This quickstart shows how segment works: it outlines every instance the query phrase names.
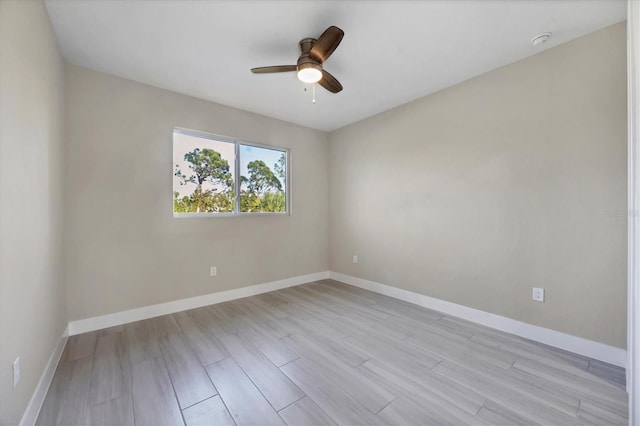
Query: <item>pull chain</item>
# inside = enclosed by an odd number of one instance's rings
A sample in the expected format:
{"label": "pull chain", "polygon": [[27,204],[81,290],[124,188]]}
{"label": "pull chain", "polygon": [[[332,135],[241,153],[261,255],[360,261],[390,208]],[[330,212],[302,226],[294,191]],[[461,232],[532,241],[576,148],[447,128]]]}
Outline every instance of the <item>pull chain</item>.
{"label": "pull chain", "polygon": [[[316,103],[315,94],[315,89],[316,85],[315,83],[311,83],[312,89],[312,103],[314,104]],[[306,92],[308,91],[307,86],[304,87],[304,88],[305,93]]]}

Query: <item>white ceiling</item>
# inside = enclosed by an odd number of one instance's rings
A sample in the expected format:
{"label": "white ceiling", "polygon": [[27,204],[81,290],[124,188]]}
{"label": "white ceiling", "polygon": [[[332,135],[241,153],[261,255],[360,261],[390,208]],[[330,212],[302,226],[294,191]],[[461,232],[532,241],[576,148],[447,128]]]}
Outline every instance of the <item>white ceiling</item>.
{"label": "white ceiling", "polygon": [[[154,1],[72,0],[47,0],[46,4],[64,57],[71,63],[185,94],[325,131],[331,131],[570,40],[626,19],[626,0],[449,0],[417,1],[229,1],[177,0]],[[248,70],[252,67],[295,63],[299,54],[298,41],[305,37],[317,37],[330,25],[340,26],[346,34],[342,42],[324,67],[340,80],[345,89],[334,95],[318,87],[315,106],[294,73],[255,75]],[[528,43],[532,37],[544,31],[554,32],[550,42],[534,48]]]}

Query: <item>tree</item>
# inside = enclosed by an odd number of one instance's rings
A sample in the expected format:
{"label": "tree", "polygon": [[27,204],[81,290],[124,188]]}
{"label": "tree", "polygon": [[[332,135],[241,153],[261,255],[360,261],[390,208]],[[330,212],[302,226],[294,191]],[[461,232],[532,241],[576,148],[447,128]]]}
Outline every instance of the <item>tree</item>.
{"label": "tree", "polygon": [[274,171],[275,169],[276,174],[282,183],[282,186],[286,186],[286,157],[285,153],[282,153],[280,158],[278,160],[274,166]]}
{"label": "tree", "polygon": [[261,205],[262,211],[267,212],[286,212],[286,202],[285,193],[281,191],[275,192],[268,192],[264,194],[261,201]]}
{"label": "tree", "polygon": [[265,200],[270,197],[271,191],[278,193],[282,193],[282,184],[278,178],[263,160],[255,160],[248,163],[247,168],[249,177],[241,176],[242,189],[240,197],[240,203],[241,211],[246,212],[262,212],[285,211],[280,205],[284,206],[284,203],[276,202],[273,198],[266,204]]}
{"label": "tree", "polygon": [[248,190],[242,190],[240,197],[240,212],[257,212],[262,211],[261,206],[261,199],[255,194],[250,193]]}
{"label": "tree", "polygon": [[282,191],[282,185],[280,181],[273,172],[266,164],[263,160],[255,160],[248,163],[247,167],[250,178],[242,177],[242,182],[246,184],[249,192],[260,197],[269,190],[273,190]]}
{"label": "tree", "polygon": [[[176,164],[175,176],[179,177],[181,186],[190,183],[196,184],[196,189],[190,196],[179,199],[174,193],[174,209],[183,210],[187,212],[221,212],[233,211],[233,182],[228,161],[222,158],[219,152],[212,149],[203,149],[197,148],[185,154],[184,159],[188,164],[192,174],[184,174]],[[204,183],[209,183],[215,187],[211,189],[202,188]]]}

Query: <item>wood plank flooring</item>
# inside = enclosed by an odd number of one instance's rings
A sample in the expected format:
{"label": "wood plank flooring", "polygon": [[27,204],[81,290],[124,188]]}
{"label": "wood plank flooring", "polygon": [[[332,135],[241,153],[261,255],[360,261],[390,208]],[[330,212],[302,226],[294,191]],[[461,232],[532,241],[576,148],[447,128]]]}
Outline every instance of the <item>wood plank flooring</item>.
{"label": "wood plank flooring", "polygon": [[41,425],[370,425],[509,425],[530,424],[553,425],[627,425],[627,399],[624,369],[474,324],[430,310],[330,280],[318,282],[70,337],[36,424]]}

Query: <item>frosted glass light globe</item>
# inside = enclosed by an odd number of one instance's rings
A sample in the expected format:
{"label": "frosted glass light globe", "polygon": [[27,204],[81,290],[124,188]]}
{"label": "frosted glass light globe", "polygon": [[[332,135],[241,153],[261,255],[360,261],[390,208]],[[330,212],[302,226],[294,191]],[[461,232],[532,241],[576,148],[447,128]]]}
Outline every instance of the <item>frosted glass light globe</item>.
{"label": "frosted glass light globe", "polygon": [[322,77],[322,73],[319,69],[311,67],[303,68],[298,71],[297,75],[300,80],[305,83],[315,83],[319,81]]}

